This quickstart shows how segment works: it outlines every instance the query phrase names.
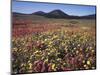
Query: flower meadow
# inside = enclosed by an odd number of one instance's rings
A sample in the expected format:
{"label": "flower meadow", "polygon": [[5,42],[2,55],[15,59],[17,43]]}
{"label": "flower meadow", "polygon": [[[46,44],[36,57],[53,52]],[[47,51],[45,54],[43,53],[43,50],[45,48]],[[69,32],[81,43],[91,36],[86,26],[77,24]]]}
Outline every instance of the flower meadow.
{"label": "flower meadow", "polygon": [[68,31],[66,28],[63,28],[59,29],[49,30],[47,31],[34,33],[29,35],[26,35],[22,37],[12,37],[12,41],[11,39],[12,45],[11,49],[12,53],[12,72],[15,73],[33,73],[50,72],[68,71],[79,70],[83,70],[96,69],[96,42],[95,31],[82,29],[75,30],[71,28]]}

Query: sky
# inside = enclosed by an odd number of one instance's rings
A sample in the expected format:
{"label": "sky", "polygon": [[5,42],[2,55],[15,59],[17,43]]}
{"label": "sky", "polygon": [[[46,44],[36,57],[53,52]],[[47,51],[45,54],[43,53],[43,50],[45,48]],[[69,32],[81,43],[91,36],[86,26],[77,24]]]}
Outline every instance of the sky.
{"label": "sky", "polygon": [[96,12],[96,7],[94,6],[80,5],[66,4],[61,4],[47,3],[32,2],[26,1],[13,1],[12,4],[12,12],[17,12],[21,13],[30,14],[38,11],[42,11],[47,13],[56,9],[62,10],[64,12],[69,15],[81,16],[95,14]]}

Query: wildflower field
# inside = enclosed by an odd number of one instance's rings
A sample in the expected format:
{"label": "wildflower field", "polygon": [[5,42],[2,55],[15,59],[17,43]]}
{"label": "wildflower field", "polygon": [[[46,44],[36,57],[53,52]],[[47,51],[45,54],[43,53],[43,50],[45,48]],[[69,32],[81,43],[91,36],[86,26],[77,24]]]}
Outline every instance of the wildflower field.
{"label": "wildflower field", "polygon": [[[73,24],[71,23],[73,25],[68,24],[69,26],[62,25],[63,23],[58,24],[54,25],[52,24],[46,25],[48,24],[44,22],[44,24],[42,24],[34,26],[30,26],[26,27],[26,24],[24,27],[21,25],[13,27],[12,32],[12,41],[11,39],[12,45],[12,61],[12,71],[15,73],[32,73],[43,72],[68,71],[79,70],[83,70],[96,69],[96,38],[95,25],[94,27],[90,26],[90,27],[85,25],[81,26],[77,25],[78,23]],[[88,21],[84,23],[84,24],[88,24]]]}

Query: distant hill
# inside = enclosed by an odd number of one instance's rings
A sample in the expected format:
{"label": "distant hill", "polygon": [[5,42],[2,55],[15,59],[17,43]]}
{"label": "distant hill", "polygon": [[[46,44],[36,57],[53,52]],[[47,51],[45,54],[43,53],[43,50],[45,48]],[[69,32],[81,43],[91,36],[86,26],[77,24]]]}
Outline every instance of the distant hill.
{"label": "distant hill", "polygon": [[81,16],[81,18],[82,18],[85,19],[83,18],[88,19],[96,19],[96,14],[92,14],[92,15]]}
{"label": "distant hill", "polygon": [[46,13],[42,11],[38,11],[31,14],[26,14],[13,12],[13,17],[20,17],[29,18],[33,18],[34,20],[34,17],[38,19],[39,18],[45,18],[43,17],[48,18],[54,18],[59,19],[59,18],[63,19],[61,18],[72,19],[96,19],[96,14],[94,14],[83,16],[75,16],[74,14],[74,16],[66,14],[66,13],[62,11],[57,9],[58,10],[54,10],[48,13]]}
{"label": "distant hill", "polygon": [[32,14],[26,14],[13,12],[12,17],[14,18],[12,19],[20,20],[20,19],[24,20],[22,19],[27,20],[39,20],[40,18],[40,20],[46,17],[44,17],[44,16]]}
{"label": "distant hill", "polygon": [[60,10],[54,10],[46,14],[46,17],[51,18],[68,18],[70,16],[68,15],[67,14]]}
{"label": "distant hill", "polygon": [[46,13],[42,11],[39,11],[31,14],[37,15],[44,16],[46,15]]}

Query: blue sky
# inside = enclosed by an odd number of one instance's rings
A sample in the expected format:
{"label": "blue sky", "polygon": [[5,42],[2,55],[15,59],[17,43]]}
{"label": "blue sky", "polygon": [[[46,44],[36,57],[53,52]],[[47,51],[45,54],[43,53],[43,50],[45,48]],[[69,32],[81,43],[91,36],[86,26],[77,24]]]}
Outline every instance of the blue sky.
{"label": "blue sky", "polygon": [[64,4],[59,4],[45,3],[31,2],[26,2],[22,1],[24,2],[17,1],[13,1],[12,4],[12,12],[17,12],[29,14],[34,12],[39,11],[49,12],[56,9],[59,9],[70,15],[84,16],[85,15],[95,14],[96,13],[96,9],[95,11],[96,7],[94,6],[90,6],[82,5],[78,5]]}

